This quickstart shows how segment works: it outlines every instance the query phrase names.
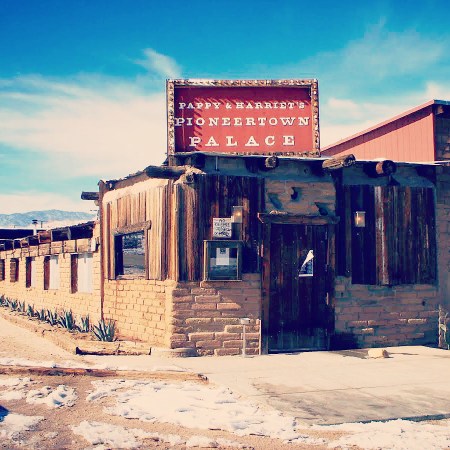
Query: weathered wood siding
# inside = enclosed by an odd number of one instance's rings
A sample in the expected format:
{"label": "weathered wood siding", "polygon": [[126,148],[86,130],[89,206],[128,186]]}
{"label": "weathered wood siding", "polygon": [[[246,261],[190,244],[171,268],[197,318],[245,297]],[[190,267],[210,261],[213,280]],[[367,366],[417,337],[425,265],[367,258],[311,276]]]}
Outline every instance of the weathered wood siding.
{"label": "weathered wood siding", "polygon": [[232,217],[232,206],[243,206],[243,220],[242,227],[236,224],[233,238],[244,241],[243,254],[243,273],[253,273],[258,271],[258,246],[260,239],[260,224],[257,218],[257,213],[263,211],[264,187],[264,182],[261,178],[240,176],[212,175],[197,175],[195,183],[189,184],[179,183],[175,185],[177,212],[176,231],[178,254],[178,280],[185,281],[200,281],[203,277],[203,240],[212,239],[212,226],[214,217]]}
{"label": "weathered wood siding", "polygon": [[114,233],[121,230],[131,229],[147,223],[151,224],[146,237],[147,253],[147,278],[152,279],[163,280],[169,277],[170,269],[169,261],[171,220],[170,207],[172,200],[172,181],[166,180],[150,180],[138,183],[131,187],[105,193],[104,206],[105,218],[104,222],[105,266],[105,270],[109,279],[115,279],[115,260]]}
{"label": "weathered wood siding", "polygon": [[[338,274],[352,277],[352,283],[357,284],[397,285],[402,284],[427,284],[436,282],[436,241],[435,218],[435,192],[434,188],[399,186],[379,186],[356,185],[343,187],[343,195],[340,199],[338,213],[343,219],[339,227],[337,252],[338,260]],[[366,226],[362,228],[355,227],[353,221],[354,211],[366,211]]]}

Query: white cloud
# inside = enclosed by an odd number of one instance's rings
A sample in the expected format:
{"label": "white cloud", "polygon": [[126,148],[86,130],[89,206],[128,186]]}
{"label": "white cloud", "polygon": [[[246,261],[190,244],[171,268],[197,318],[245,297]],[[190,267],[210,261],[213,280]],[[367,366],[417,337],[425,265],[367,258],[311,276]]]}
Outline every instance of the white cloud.
{"label": "white cloud", "polygon": [[149,94],[132,83],[106,77],[101,84],[97,76],[90,78],[85,76],[70,83],[51,80],[36,77],[20,77],[12,80],[7,91],[0,93],[0,143],[8,146],[46,154],[53,158],[53,165],[59,170],[65,170],[72,176],[94,175],[100,178],[113,178],[137,171],[150,164],[159,164],[165,159],[166,143],[166,116],[165,97],[163,93]]}
{"label": "white cloud", "polygon": [[150,48],[143,51],[147,59],[143,60],[138,60],[135,62],[148,70],[156,72],[156,73],[168,78],[181,78],[181,70],[175,60],[168,56],[161,54]]}
{"label": "white cloud", "polygon": [[90,212],[95,209],[94,203],[90,201],[84,201],[78,198],[71,198],[64,195],[50,192],[27,191],[13,194],[0,194],[0,213],[5,214],[20,213],[24,212],[57,209],[65,211],[71,211]]}
{"label": "white cloud", "polygon": [[450,86],[434,82],[427,82],[423,90],[414,92],[405,92],[393,98],[380,98],[380,102],[357,102],[351,99],[331,97],[321,105],[321,146],[324,147],[364,130],[405,112],[410,109],[434,99],[446,100],[450,100]]}

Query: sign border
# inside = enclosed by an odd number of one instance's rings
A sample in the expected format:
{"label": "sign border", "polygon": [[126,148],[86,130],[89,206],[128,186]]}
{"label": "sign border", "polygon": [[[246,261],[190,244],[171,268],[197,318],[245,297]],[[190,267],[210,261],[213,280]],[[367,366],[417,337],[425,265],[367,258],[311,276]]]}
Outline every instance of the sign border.
{"label": "sign border", "polygon": [[[186,152],[176,152],[175,145],[175,128],[174,124],[175,110],[175,89],[178,87],[216,87],[220,88],[235,87],[297,87],[301,88],[310,87],[313,142],[313,147],[310,152],[265,152],[264,155],[280,155],[310,157],[320,157],[319,109],[318,92],[318,79],[290,79],[268,80],[227,80],[205,79],[167,79],[166,84],[167,131],[167,156],[183,153]],[[262,154],[257,152],[237,152],[228,154],[247,155]]]}

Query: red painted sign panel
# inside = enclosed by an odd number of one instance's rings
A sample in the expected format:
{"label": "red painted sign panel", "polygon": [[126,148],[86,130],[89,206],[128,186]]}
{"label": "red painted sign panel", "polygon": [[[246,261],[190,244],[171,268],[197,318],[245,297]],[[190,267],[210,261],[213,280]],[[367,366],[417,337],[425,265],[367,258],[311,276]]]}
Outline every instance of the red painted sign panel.
{"label": "red painted sign panel", "polygon": [[174,82],[172,95],[169,93],[169,153],[198,151],[228,153],[259,153],[263,154],[278,153],[292,153],[313,152],[318,149],[318,124],[317,85],[312,96],[312,84],[303,82],[298,85],[261,85],[255,80],[255,86],[249,86],[250,82],[240,86],[238,81],[215,85],[192,84],[188,82]]}

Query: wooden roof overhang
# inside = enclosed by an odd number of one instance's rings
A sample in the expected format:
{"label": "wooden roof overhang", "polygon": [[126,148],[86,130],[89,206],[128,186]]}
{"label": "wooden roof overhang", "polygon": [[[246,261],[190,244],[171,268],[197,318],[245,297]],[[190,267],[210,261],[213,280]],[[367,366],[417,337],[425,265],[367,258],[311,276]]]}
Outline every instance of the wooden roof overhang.
{"label": "wooden roof overhang", "polygon": [[77,225],[58,228],[50,230],[50,240],[53,241],[76,240],[77,239],[92,238],[95,224],[94,222],[88,222],[86,223]]}
{"label": "wooden roof overhang", "polygon": [[14,243],[13,239],[0,239],[0,251],[8,250],[12,250],[14,247]]}

